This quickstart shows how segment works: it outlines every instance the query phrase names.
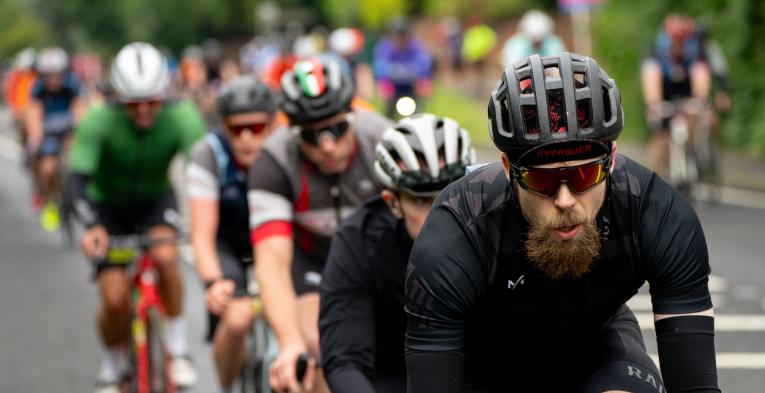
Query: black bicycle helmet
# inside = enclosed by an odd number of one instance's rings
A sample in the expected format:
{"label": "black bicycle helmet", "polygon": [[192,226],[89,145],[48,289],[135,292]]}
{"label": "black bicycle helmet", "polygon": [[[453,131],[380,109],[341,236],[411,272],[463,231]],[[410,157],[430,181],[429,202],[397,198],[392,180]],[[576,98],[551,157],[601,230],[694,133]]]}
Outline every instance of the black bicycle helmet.
{"label": "black bicycle helmet", "polygon": [[343,72],[341,64],[336,60],[328,56],[312,57],[297,62],[291,71],[286,72],[282,77],[281,82],[282,94],[281,109],[287,116],[293,125],[315,122],[323,120],[342,112],[351,110],[351,102],[355,92],[355,85],[352,77]]}
{"label": "black bicycle helmet", "polygon": [[[596,142],[609,142],[617,139],[623,127],[623,112],[616,83],[598,65],[593,58],[564,52],[558,55],[542,58],[538,55],[534,55],[507,68],[491,94],[488,107],[490,135],[497,148],[508,155],[511,162],[517,162],[520,156],[537,147],[553,143],[557,146],[566,146],[555,151],[556,154],[581,151],[574,146],[581,140]],[[568,156],[561,154],[561,158]]]}
{"label": "black bicycle helmet", "polygon": [[255,112],[262,112],[272,114],[276,112],[278,108],[278,97],[276,93],[268,87],[265,83],[253,76],[247,75],[243,75],[235,78],[223,86],[220,94],[217,100],[217,109],[220,116],[225,117],[240,113]]}

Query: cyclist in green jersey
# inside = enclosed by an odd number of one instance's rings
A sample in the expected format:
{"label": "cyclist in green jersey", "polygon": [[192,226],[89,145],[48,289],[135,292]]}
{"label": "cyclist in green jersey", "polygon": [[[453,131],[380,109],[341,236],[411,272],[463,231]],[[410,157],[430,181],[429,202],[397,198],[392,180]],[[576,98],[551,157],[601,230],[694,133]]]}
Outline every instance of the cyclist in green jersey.
{"label": "cyclist in green jersey", "polygon": [[[163,237],[175,235],[178,218],[175,199],[167,173],[171,161],[177,153],[188,154],[192,146],[205,132],[204,120],[197,109],[190,102],[170,102],[165,99],[170,77],[166,61],[157,49],[147,43],[133,43],[124,47],[116,57],[111,70],[111,81],[118,98],[117,103],[96,105],[90,109],[76,130],[70,158],[70,181],[76,212],[87,228],[81,242],[84,254],[91,260],[102,260],[107,248],[109,236],[142,233]],[[118,384],[125,361],[129,317],[129,281],[124,270],[98,261],[95,265],[95,275],[102,302],[98,317],[98,327],[104,347],[104,356],[95,392],[118,392]],[[180,387],[188,387],[196,381],[196,374],[188,358],[184,323],[182,319],[182,282],[177,266],[177,251],[175,245],[161,244],[149,250],[156,263],[160,278],[160,289],[167,316],[166,341],[168,350],[173,359],[171,367],[176,384]]]}

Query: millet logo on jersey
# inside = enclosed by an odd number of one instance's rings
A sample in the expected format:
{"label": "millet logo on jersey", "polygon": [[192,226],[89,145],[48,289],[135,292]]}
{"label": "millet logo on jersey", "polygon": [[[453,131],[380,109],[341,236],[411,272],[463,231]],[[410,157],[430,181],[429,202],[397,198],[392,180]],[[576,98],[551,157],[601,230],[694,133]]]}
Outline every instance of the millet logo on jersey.
{"label": "millet logo on jersey", "polygon": [[522,275],[515,280],[515,281],[508,279],[508,284],[507,288],[511,290],[512,290],[519,286],[524,284],[525,282],[525,275]]}

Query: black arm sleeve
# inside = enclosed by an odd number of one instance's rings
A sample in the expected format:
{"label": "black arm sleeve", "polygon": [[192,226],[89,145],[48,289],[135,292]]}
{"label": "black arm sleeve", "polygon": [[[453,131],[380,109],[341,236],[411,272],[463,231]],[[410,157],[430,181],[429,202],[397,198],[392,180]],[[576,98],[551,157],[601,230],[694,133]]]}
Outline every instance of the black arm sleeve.
{"label": "black arm sleeve", "polygon": [[717,378],[714,339],[714,318],[707,316],[680,316],[662,319],[655,323],[659,355],[663,381],[668,392],[686,392],[703,393],[720,392]]}
{"label": "black arm sleeve", "polygon": [[[408,321],[406,339],[408,384],[412,393],[462,391],[462,363],[452,358],[458,355],[461,360],[465,331],[465,319],[474,305],[484,294],[486,282],[480,260],[471,241],[472,237],[468,230],[449,208],[437,206],[430,213],[413,247],[409,262],[405,284],[407,303],[406,309]],[[438,359],[451,359],[440,367],[431,362],[431,357]],[[455,368],[446,375],[437,368],[447,366]],[[450,386],[450,390],[442,390],[441,386]]]}
{"label": "black arm sleeve", "polygon": [[87,197],[86,192],[86,188],[91,176],[85,174],[73,172],[67,177],[67,191],[71,197],[73,208],[76,215],[86,228],[90,228],[100,223],[99,217],[93,203]]}
{"label": "black arm sleeve", "polygon": [[462,393],[463,378],[464,358],[463,353],[455,352],[416,352],[412,351],[407,353],[406,357],[407,369],[407,392],[412,393]]}
{"label": "black arm sleeve", "polygon": [[331,246],[326,266],[322,274],[320,317],[319,321],[321,350],[324,370],[331,390],[336,393],[374,393],[370,379],[375,366],[376,346],[375,306],[372,276],[373,272],[365,261],[363,254],[364,244],[356,226],[343,226],[335,236]]}
{"label": "black arm sleeve", "polygon": [[640,250],[642,261],[650,287],[654,312],[658,314],[680,314],[697,312],[710,309],[712,305],[708,287],[708,276],[711,272],[705,237],[699,220],[691,206],[665,182],[655,178],[650,189],[646,193],[638,235],[641,243]]}

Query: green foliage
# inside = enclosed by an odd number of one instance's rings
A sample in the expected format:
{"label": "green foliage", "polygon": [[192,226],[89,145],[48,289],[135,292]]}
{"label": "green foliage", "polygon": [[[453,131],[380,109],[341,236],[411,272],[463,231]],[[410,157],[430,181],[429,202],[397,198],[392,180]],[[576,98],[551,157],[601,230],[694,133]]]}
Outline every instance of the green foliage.
{"label": "green foliage", "polygon": [[488,132],[487,108],[486,110],[487,100],[477,99],[469,97],[457,90],[438,83],[435,87],[433,94],[424,104],[424,111],[451,118],[455,120],[464,128],[469,132],[474,143],[478,145],[489,146],[492,144]]}
{"label": "green foliage", "polygon": [[495,21],[500,22],[520,15],[530,9],[540,9],[551,11],[555,9],[556,0],[456,0],[452,1],[432,0],[425,0],[423,8],[428,14],[440,17],[449,16],[457,16],[461,18],[465,18],[473,16],[477,16],[484,20],[491,22]]}
{"label": "green foliage", "polygon": [[645,125],[639,75],[641,59],[646,55],[666,15],[671,12],[686,13],[709,26],[713,38],[719,43],[726,55],[729,65],[729,79],[734,109],[726,118],[722,127],[723,141],[729,146],[760,154],[765,153],[765,112],[760,109],[761,103],[765,96],[765,76],[758,72],[765,63],[765,42],[761,39],[765,34],[765,3],[758,0],[678,0],[670,2],[662,0],[644,0],[639,3],[629,0],[609,0],[601,9],[595,12],[593,29],[596,56],[620,86],[626,118],[625,135],[635,137],[646,137],[649,132]]}
{"label": "green foliage", "polygon": [[44,23],[28,7],[13,0],[0,0],[0,58],[4,59],[12,56],[25,47],[42,44],[47,33]]}

